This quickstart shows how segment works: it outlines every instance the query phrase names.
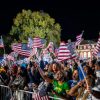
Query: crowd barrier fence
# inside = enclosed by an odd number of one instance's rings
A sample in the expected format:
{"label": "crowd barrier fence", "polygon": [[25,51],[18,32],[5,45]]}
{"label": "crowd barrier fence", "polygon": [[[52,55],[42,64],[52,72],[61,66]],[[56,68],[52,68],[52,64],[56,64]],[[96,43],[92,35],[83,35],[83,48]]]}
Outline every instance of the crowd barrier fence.
{"label": "crowd barrier fence", "polygon": [[[34,100],[32,97],[33,92],[32,92],[21,90],[12,91],[10,87],[9,86],[1,85],[0,86],[0,100]],[[49,99],[51,100],[55,100],[53,99],[58,100],[65,100],[60,98],[55,98],[51,96],[49,96]],[[38,100],[39,100],[39,99],[38,98]]]}
{"label": "crowd barrier fence", "polygon": [[0,85],[0,100],[10,100],[10,99],[12,96],[12,91],[8,86]]}

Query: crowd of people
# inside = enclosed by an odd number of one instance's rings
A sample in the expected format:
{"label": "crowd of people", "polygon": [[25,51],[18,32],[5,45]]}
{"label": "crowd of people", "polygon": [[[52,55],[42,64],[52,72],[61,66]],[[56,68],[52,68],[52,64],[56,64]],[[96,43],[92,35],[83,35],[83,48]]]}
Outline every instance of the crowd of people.
{"label": "crowd of people", "polygon": [[[55,98],[53,99],[56,100],[56,98],[60,98],[66,100],[100,100],[100,61],[96,59],[84,61],[85,60],[72,60],[69,62],[65,61],[59,62],[54,61],[51,63],[45,62],[42,60],[39,62],[35,61],[31,56],[29,64],[21,65],[15,64],[10,67],[8,65],[2,66],[0,66],[0,85],[5,85],[10,87],[12,91],[20,90],[29,91],[35,93],[39,93],[40,97],[41,96],[49,95]],[[34,99],[35,96],[33,96],[30,99],[27,97],[27,100],[32,100],[32,98]],[[0,88],[0,96],[3,95],[3,90],[2,92]],[[24,95],[23,98],[23,100],[25,100],[24,97],[26,97],[26,95]],[[9,96],[4,100],[8,100]],[[84,72],[84,74],[82,73]],[[83,69],[83,72],[82,71]]]}

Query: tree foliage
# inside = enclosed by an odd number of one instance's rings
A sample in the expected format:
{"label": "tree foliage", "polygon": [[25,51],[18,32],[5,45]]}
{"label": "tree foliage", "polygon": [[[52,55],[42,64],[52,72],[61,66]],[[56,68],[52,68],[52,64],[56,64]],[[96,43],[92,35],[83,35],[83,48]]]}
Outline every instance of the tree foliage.
{"label": "tree foliage", "polygon": [[[4,48],[0,48],[0,56],[3,56],[4,53],[8,54],[7,53],[9,54],[11,51],[11,44],[12,40],[10,36],[11,35],[6,34],[8,35],[3,34],[2,36],[4,47]],[[4,51],[5,48],[5,52]]]}
{"label": "tree foliage", "polygon": [[47,42],[51,41],[57,44],[59,44],[60,40],[61,27],[60,24],[55,22],[55,19],[51,18],[49,14],[42,12],[38,12],[40,11],[33,12],[30,10],[22,10],[22,12],[17,14],[18,15],[14,18],[13,23],[13,25],[11,31],[10,30],[10,35],[12,35],[14,41],[18,41],[19,40],[23,42],[27,42],[28,37],[33,37],[31,38],[38,37],[48,40],[47,41]]}

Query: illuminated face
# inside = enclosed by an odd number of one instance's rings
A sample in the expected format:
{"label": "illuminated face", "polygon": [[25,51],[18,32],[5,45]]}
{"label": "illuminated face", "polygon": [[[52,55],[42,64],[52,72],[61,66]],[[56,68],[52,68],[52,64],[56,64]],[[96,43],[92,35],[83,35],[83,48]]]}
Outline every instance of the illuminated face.
{"label": "illuminated face", "polygon": [[84,67],[84,72],[88,74],[88,68],[86,67]]}
{"label": "illuminated face", "polygon": [[55,73],[57,71],[57,67],[56,64],[54,64],[52,65],[52,69]]}
{"label": "illuminated face", "polygon": [[63,73],[60,71],[59,71],[55,74],[55,78],[57,81],[61,80],[62,76],[63,78]]}
{"label": "illuminated face", "polygon": [[100,71],[100,66],[96,65],[95,66],[95,71],[99,71],[98,70]]}
{"label": "illuminated face", "polygon": [[77,70],[75,70],[73,74],[73,79],[78,79],[79,75]]}
{"label": "illuminated face", "polygon": [[22,72],[21,67],[18,67],[18,69],[17,73],[20,74]]}

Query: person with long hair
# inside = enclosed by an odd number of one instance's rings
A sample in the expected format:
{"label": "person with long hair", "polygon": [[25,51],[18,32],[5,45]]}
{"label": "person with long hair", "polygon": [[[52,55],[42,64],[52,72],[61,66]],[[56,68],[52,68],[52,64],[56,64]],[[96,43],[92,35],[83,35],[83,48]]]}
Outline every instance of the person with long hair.
{"label": "person with long hair", "polygon": [[[68,90],[69,92],[69,87],[68,83],[64,80],[64,75],[63,71],[59,69],[59,71],[58,69],[54,75],[54,79],[47,78],[49,77],[47,75],[46,77],[42,69],[38,66],[37,67],[43,79],[50,83],[52,83],[53,87],[53,91],[52,92],[54,97],[57,98],[55,97],[65,98],[69,98],[67,94]],[[60,65],[59,64],[59,66],[60,66]]]}

